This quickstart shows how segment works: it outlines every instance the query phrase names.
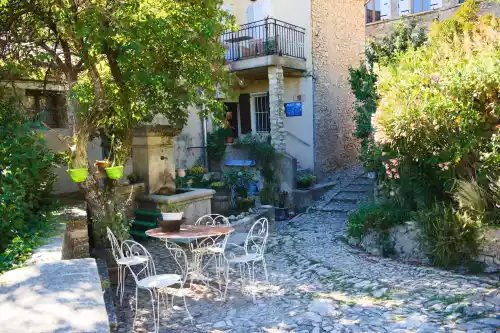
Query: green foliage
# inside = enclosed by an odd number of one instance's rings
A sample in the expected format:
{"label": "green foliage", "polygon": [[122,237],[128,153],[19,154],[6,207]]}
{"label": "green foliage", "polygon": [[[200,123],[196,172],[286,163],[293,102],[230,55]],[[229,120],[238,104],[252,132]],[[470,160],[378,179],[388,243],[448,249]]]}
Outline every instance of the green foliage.
{"label": "green foliage", "polygon": [[[192,105],[202,105],[201,117],[212,115],[215,121],[224,118],[223,103],[215,97],[217,92],[226,93],[231,76],[224,62],[225,47],[220,43],[220,35],[233,27],[233,17],[221,8],[223,0],[172,1],[168,0],[125,0],[63,1],[41,0],[25,1],[5,0],[0,7],[0,33],[4,41],[0,44],[0,71],[3,79],[32,78],[43,79],[44,75],[61,74],[70,88],[68,111],[75,115],[72,137],[69,143],[73,168],[86,167],[93,164],[87,153],[87,142],[98,134],[116,138],[109,159],[122,166],[131,155],[131,129],[158,116],[164,116],[169,124],[177,130],[186,124]],[[93,176],[78,185],[85,195],[92,219],[95,224],[117,221],[116,181],[106,180],[101,187]],[[96,238],[105,239],[100,234]],[[97,226],[93,230],[103,229]]]}
{"label": "green foliage", "polygon": [[477,256],[481,235],[481,221],[470,216],[468,213],[454,209],[452,206],[444,203],[436,203],[431,209],[418,212],[417,220],[421,226],[423,240],[426,250],[432,261],[436,265],[448,268],[457,266],[468,261],[472,260]]}
{"label": "green foliage", "polygon": [[386,234],[391,227],[401,224],[408,220],[410,217],[408,212],[395,205],[388,203],[379,204],[371,203],[362,203],[357,211],[349,216],[347,224],[347,232],[349,236],[359,239],[362,239],[365,234],[370,231],[376,232],[382,234]]}
{"label": "green foliage", "polygon": [[232,135],[232,130],[229,128],[220,127],[213,132],[208,135],[207,149],[208,155],[211,160],[220,160],[224,156],[226,149],[226,138]]}
{"label": "green foliage", "polygon": [[470,215],[480,219],[482,219],[487,209],[487,202],[486,191],[476,183],[469,181],[457,180],[455,184],[454,192],[453,192],[455,201],[459,204],[459,207],[463,210],[467,211]]}
{"label": "green foliage", "polygon": [[311,187],[315,182],[316,184],[316,178],[315,176],[311,174],[307,174],[300,177],[297,182],[297,187],[302,189],[306,189]]}
{"label": "green foliage", "polygon": [[43,129],[39,123],[33,123],[28,121],[20,110],[8,104],[0,104],[0,245],[0,271],[7,269],[14,265],[22,263],[33,247],[40,243],[42,233],[50,228],[50,213],[53,203],[51,196],[56,177],[51,168],[56,167],[54,154],[44,146]]}
{"label": "green foliage", "polygon": [[248,171],[240,170],[237,168],[231,168],[226,172],[225,172],[223,176],[224,182],[227,185],[231,188],[246,188],[248,183],[255,180],[255,174]]}
{"label": "green foliage", "polygon": [[380,64],[388,64],[394,62],[397,55],[411,48],[417,48],[423,45],[426,40],[425,30],[422,28],[416,28],[416,22],[412,21],[406,23],[398,22],[393,32],[379,41],[370,41],[365,52],[366,61],[361,63],[358,68],[349,68],[349,80],[351,87],[356,99],[356,112],[355,120],[357,128],[355,134],[361,141],[362,151],[360,157],[362,163],[368,171],[377,171],[381,165],[378,161],[381,151],[373,143],[373,130],[371,122],[372,115],[375,113],[379,99],[376,87],[377,81],[377,75],[376,71]]}
{"label": "green foliage", "polygon": [[263,138],[262,136],[248,134],[241,137],[235,145],[235,147],[245,147],[249,149],[250,159],[255,160],[257,165],[260,169],[264,180],[264,188],[273,193],[265,194],[263,195],[267,197],[267,204],[275,204],[278,196],[279,186],[277,177],[279,168],[279,160],[280,156],[270,142],[270,137]]}
{"label": "green foliage", "polygon": [[158,208],[159,208],[161,212],[169,212],[174,213],[179,212],[179,213],[184,211],[188,204],[189,203],[183,202],[173,202],[175,203],[163,204],[158,204]]}

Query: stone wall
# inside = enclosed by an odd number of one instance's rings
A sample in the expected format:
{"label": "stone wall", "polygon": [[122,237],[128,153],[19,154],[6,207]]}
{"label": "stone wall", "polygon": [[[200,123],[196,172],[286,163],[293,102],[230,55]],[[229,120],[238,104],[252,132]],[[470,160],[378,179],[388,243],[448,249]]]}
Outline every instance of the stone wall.
{"label": "stone wall", "polygon": [[[443,0],[443,5],[440,9],[423,12],[410,15],[404,16],[404,20],[415,20],[419,26],[424,26],[428,28],[435,19],[444,20],[450,18],[461,5],[458,4],[458,0]],[[394,30],[394,24],[400,21],[400,17],[398,17],[397,0],[391,0],[391,19],[377,22],[366,25],[366,39],[380,39],[389,34]],[[497,16],[500,16],[500,4],[496,4],[484,2],[480,4],[481,8],[480,14],[483,14],[487,12],[493,13]]]}
{"label": "stone wall", "polygon": [[[386,254],[384,247],[390,249],[400,260],[427,264],[431,263],[424,250],[421,244],[421,232],[416,221],[408,221],[401,225],[395,227],[390,230],[388,238],[384,239],[380,234],[373,232],[368,232],[361,241],[350,237],[348,242],[352,245],[360,245],[364,250],[373,255],[382,256]],[[485,272],[496,272],[500,271],[500,228],[487,228],[484,233],[484,237],[481,243],[480,253],[475,260],[483,264]]]}
{"label": "stone wall", "polygon": [[87,223],[86,219],[81,221],[69,221],[66,225],[66,229],[63,238],[63,243],[61,253],[61,260],[78,259],[86,258],[90,257],[88,232]]}
{"label": "stone wall", "polygon": [[326,172],[355,163],[359,149],[359,144],[354,136],[355,124],[353,118],[355,114],[354,103],[354,97],[350,91],[348,66],[358,66],[362,58],[364,50],[365,32],[364,0],[312,0],[312,49],[315,84],[314,85],[315,94],[314,99],[315,153],[316,159],[315,172],[320,175]]}
{"label": "stone wall", "polygon": [[476,259],[476,260],[485,264],[487,272],[488,270],[493,272],[500,271],[500,228],[492,228],[485,231],[484,237],[481,248],[480,255]]}

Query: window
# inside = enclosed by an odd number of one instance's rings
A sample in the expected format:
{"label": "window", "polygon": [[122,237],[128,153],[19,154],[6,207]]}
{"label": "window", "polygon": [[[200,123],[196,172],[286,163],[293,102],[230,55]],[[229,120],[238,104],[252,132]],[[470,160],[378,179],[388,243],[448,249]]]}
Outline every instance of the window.
{"label": "window", "polygon": [[369,0],[366,4],[365,6],[366,10],[366,23],[371,23],[376,22],[381,20],[381,13],[380,4],[382,0]]}
{"label": "window", "polygon": [[270,116],[269,97],[268,93],[263,94],[253,95],[253,104],[255,127],[256,133],[270,133]]}
{"label": "window", "polygon": [[428,11],[431,9],[431,0],[412,0],[412,13],[417,13],[421,12]]}
{"label": "window", "polygon": [[27,90],[26,93],[28,103],[28,107],[32,113],[35,120],[42,121],[51,128],[60,128],[65,126],[66,122],[64,118],[65,114],[64,110],[65,110],[64,96],[61,94],[53,92],[45,92],[38,90]]}

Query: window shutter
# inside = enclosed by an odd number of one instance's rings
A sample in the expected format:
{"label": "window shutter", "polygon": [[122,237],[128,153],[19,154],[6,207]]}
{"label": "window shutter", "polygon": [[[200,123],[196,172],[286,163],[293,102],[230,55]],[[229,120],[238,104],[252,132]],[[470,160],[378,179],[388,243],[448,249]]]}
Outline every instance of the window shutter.
{"label": "window shutter", "polygon": [[391,15],[391,0],[382,0],[381,7],[381,19],[384,20],[390,19]]}
{"label": "window shutter", "polygon": [[410,5],[409,0],[399,0],[398,3],[398,10],[399,16],[403,16],[411,14],[410,13],[409,8],[410,10],[409,3]]}
{"label": "window shutter", "polygon": [[433,9],[437,9],[442,7],[442,0],[431,0],[430,8]]}

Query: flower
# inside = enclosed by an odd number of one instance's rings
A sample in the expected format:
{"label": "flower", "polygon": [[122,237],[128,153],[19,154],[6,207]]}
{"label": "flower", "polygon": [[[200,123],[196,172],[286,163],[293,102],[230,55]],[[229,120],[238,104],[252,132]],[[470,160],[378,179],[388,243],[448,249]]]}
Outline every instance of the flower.
{"label": "flower", "polygon": [[395,179],[400,179],[400,174],[399,173],[395,173],[394,176]]}
{"label": "flower", "polygon": [[390,191],[389,195],[390,193],[390,196],[395,196],[395,192],[394,191]]}

